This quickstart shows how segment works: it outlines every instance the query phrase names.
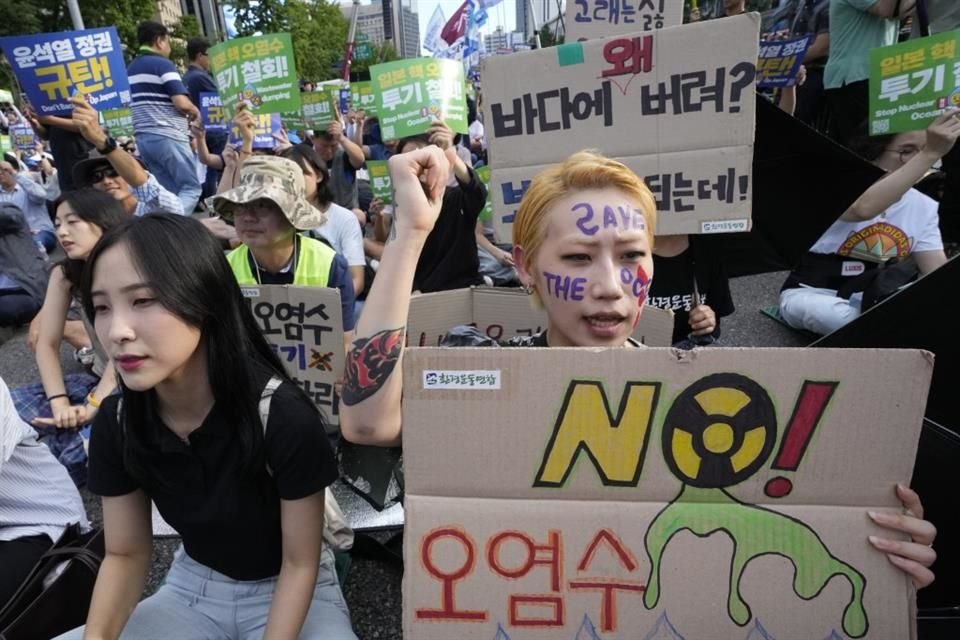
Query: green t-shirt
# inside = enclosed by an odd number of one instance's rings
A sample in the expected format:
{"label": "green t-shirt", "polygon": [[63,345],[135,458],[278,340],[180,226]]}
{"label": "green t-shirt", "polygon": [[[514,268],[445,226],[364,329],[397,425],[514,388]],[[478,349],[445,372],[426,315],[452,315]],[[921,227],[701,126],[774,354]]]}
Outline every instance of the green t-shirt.
{"label": "green t-shirt", "polygon": [[827,89],[839,88],[847,84],[869,79],[869,51],[874,48],[888,46],[896,43],[899,29],[899,19],[886,19],[871,14],[867,11],[879,0],[832,0],[830,7],[830,57],[825,70],[824,85]]}

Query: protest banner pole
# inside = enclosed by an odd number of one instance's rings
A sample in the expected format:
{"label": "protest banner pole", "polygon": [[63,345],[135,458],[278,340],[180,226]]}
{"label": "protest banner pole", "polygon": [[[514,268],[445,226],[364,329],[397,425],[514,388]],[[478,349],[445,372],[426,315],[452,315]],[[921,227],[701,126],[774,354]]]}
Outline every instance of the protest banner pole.
{"label": "protest banner pole", "polygon": [[354,50],[356,30],[360,4],[359,0],[353,0],[353,11],[345,51],[344,58],[343,73],[342,78],[345,82],[349,82],[350,76],[351,63]]}
{"label": "protest banner pole", "polygon": [[540,25],[537,17],[533,0],[525,0],[527,1],[530,14],[530,18],[532,23],[536,49],[542,48],[540,34]]}
{"label": "protest banner pole", "polygon": [[67,4],[73,25],[75,30],[85,30],[85,28],[77,0],[67,0]]}

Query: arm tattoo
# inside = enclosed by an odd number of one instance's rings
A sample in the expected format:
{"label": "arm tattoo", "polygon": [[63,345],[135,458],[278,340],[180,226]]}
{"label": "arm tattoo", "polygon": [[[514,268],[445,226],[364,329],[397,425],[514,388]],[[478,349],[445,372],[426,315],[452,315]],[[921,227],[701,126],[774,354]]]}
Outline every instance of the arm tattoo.
{"label": "arm tattoo", "polygon": [[380,331],[369,337],[356,339],[346,357],[345,377],[341,400],[348,406],[353,406],[374,395],[385,383],[393,371],[402,353],[405,326],[397,329]]}

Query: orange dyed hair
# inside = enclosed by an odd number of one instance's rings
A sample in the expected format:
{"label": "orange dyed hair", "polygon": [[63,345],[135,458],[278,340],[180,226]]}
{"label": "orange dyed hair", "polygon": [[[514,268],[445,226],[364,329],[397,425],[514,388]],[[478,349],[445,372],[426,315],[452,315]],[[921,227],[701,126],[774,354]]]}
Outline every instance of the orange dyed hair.
{"label": "orange dyed hair", "polygon": [[651,248],[653,247],[654,233],[656,226],[656,203],[652,194],[641,178],[621,162],[606,157],[592,150],[583,150],[572,155],[563,162],[546,168],[535,177],[524,195],[513,223],[513,244],[522,246],[524,253],[524,259],[528,267],[532,265],[546,232],[548,213],[554,204],[574,191],[591,189],[616,188],[622,191],[637,204],[646,222]]}

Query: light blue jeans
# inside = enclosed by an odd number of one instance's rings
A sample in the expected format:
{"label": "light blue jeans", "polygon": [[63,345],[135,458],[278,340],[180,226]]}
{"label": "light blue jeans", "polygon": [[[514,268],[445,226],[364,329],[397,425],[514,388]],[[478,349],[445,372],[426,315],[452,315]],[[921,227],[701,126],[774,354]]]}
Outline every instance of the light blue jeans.
{"label": "light blue jeans", "polygon": [[860,316],[863,293],[859,292],[852,295],[849,300],[839,297],[836,290],[810,287],[799,287],[782,291],[780,295],[780,313],[784,320],[793,328],[804,329],[822,335],[829,334]]}
{"label": "light blue jeans", "polygon": [[149,133],[137,133],[136,138],[137,149],[148,170],[155,176],[160,185],[178,197],[183,204],[184,214],[188,216],[193,213],[201,194],[201,186],[197,173],[195,158],[188,142],[180,142],[168,137]]}
{"label": "light blue jeans", "polygon": [[[120,640],[261,640],[278,578],[255,581],[237,581],[217,572],[190,558],[181,547],[177,552],[164,584],[157,593],[138,604],[120,636]],[[328,548],[324,548],[320,568],[311,606],[299,636],[300,640],[358,640],[351,627],[349,611],[342,595],[334,568],[334,555]],[[83,626],[60,636],[55,640],[82,640],[84,631]]]}

